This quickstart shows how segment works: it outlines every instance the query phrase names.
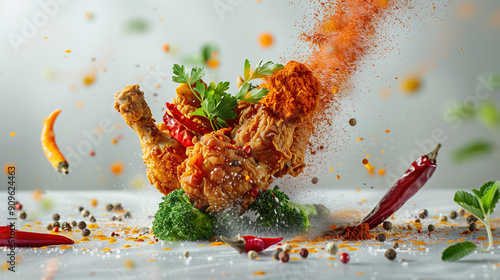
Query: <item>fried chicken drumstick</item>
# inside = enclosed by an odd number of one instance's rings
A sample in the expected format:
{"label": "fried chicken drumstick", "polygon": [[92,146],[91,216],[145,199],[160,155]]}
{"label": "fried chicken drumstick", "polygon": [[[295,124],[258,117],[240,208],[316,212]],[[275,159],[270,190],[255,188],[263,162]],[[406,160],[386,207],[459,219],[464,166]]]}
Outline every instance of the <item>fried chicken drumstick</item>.
{"label": "fried chicken drumstick", "polygon": [[[192,145],[186,149],[166,131],[160,131],[155,124],[142,93],[137,85],[129,86],[115,95],[115,106],[130,127],[134,129],[140,137],[144,161],[148,168],[148,179],[164,194],[181,187],[197,205],[211,212],[220,212],[232,206],[244,212],[253,201],[259,190],[266,190],[275,178],[289,174],[293,176],[300,174],[305,166],[304,159],[305,150],[313,129],[311,119],[318,106],[319,83],[305,65],[291,61],[285,67],[266,79],[262,87],[270,90],[256,105],[245,101],[238,102],[237,117],[231,124],[233,128],[224,128],[202,135],[194,134]],[[177,90],[177,97],[172,101],[187,119],[189,114],[201,106],[199,102],[195,102],[187,84],[181,84]],[[202,124],[203,120],[192,118]]]}

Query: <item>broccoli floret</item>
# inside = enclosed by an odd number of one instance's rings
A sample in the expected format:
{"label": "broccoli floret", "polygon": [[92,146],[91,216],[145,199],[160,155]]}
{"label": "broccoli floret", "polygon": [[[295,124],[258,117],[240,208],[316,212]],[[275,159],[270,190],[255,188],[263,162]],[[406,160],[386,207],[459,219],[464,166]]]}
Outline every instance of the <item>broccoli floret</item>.
{"label": "broccoli floret", "polygon": [[180,189],[172,192],[162,198],[164,200],[159,205],[159,209],[156,213],[153,223],[153,232],[160,239],[168,241],[184,241],[207,240],[213,237],[214,229],[214,218],[207,213],[191,204],[189,197],[184,190]]}
{"label": "broccoli floret", "polygon": [[259,194],[256,200],[249,206],[249,210],[254,211],[256,218],[256,223],[264,229],[274,233],[287,232],[293,234],[304,232],[308,230],[311,226],[309,219],[309,215],[314,216],[318,214],[314,206],[310,205],[301,205],[289,201],[289,197],[276,186],[273,190],[259,191]]}

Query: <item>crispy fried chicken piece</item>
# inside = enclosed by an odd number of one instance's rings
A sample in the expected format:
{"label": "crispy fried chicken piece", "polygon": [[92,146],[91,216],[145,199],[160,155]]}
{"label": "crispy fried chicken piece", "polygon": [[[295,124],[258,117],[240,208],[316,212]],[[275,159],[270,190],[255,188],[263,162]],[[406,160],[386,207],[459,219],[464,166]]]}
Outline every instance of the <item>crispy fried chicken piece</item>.
{"label": "crispy fried chicken piece", "polygon": [[177,173],[177,168],[186,158],[185,148],[175,139],[170,136],[162,123],[156,126],[150,110],[144,98],[144,93],[140,90],[138,85],[130,85],[115,94],[115,102],[114,107],[122,116],[126,122],[138,135],[140,139],[144,162],[147,167],[147,176],[149,180],[159,191],[165,195],[176,189],[180,189]]}

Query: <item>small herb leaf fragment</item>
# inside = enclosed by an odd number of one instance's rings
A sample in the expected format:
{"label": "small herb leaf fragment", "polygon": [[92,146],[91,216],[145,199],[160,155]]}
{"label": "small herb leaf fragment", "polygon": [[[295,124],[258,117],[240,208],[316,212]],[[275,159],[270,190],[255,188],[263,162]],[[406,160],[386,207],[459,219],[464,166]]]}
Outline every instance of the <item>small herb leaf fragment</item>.
{"label": "small herb leaf fragment", "polygon": [[442,255],[442,260],[444,261],[453,262],[451,261],[456,261],[466,256],[477,249],[477,247],[474,243],[467,241],[465,242],[461,242],[454,245],[450,246],[446,249],[445,250]]}
{"label": "small herb leaf fragment", "polygon": [[471,194],[464,191],[457,191],[454,197],[454,201],[468,211],[480,219],[484,219],[483,211],[481,210],[481,206],[479,201],[477,197],[476,197]]}
{"label": "small herb leaf fragment", "polygon": [[498,181],[490,181],[485,184],[481,187],[480,192],[482,196],[481,198],[483,205],[484,209],[487,214],[491,214],[496,205],[496,204],[500,198],[500,193],[498,190],[500,186],[500,182]]}

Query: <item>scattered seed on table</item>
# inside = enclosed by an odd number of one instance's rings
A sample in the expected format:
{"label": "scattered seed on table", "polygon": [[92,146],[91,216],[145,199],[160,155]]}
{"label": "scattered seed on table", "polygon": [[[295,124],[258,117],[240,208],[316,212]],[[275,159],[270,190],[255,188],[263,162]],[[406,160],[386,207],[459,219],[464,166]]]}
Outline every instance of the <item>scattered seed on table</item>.
{"label": "scattered seed on table", "polygon": [[394,260],[396,258],[397,254],[395,250],[393,249],[387,249],[384,255],[385,255],[386,258],[390,260]]}
{"label": "scattered seed on table", "polygon": [[386,230],[391,230],[393,226],[391,222],[389,221],[384,221],[383,224],[383,228]]}
{"label": "scattered seed on table", "polygon": [[52,215],[52,219],[56,222],[60,220],[60,215],[57,213],[56,213]]}
{"label": "scattered seed on table", "polygon": [[344,252],[340,255],[339,259],[342,263],[346,264],[350,261],[350,257],[349,254],[348,254]]}
{"label": "scattered seed on table", "polygon": [[351,126],[355,126],[357,123],[356,119],[355,118],[351,118],[349,121],[349,123]]}
{"label": "scattered seed on table", "polygon": [[309,252],[306,248],[302,248],[299,253],[299,255],[303,258],[307,258],[309,253]]}
{"label": "scattered seed on table", "polygon": [[87,210],[83,210],[81,213],[83,217],[88,217],[90,214],[91,213]]}
{"label": "scattered seed on table", "polygon": [[421,221],[418,217],[415,221],[415,223],[421,223]]}
{"label": "scattered seed on table", "polygon": [[59,222],[54,222],[53,225],[55,227],[60,227],[61,226]]}
{"label": "scattered seed on table", "polygon": [[71,224],[73,227],[77,226],[77,223],[74,219],[71,223]]}
{"label": "scattered seed on table", "polygon": [[255,260],[257,257],[257,252],[253,250],[250,250],[248,253],[248,258],[252,260]]}
{"label": "scattered seed on table", "polygon": [[82,235],[85,236],[89,236],[91,232],[90,231],[90,230],[86,228],[82,230]]}
{"label": "scattered seed on table", "polygon": [[84,207],[83,206],[79,206],[78,208],[78,212],[82,212],[84,209]]}
{"label": "scattered seed on table", "polygon": [[25,211],[20,211],[18,214],[19,218],[24,220],[25,218],[26,220],[27,215]]}
{"label": "scattered seed on table", "polygon": [[190,254],[190,252],[188,251],[184,251],[183,255],[185,258],[189,258]]}
{"label": "scattered seed on table", "polygon": [[473,215],[471,215],[467,217],[467,222],[468,224],[477,222],[478,219]]}
{"label": "scattered seed on table", "polygon": [[117,217],[116,216],[112,216],[111,219],[112,221],[116,221],[117,219]]}
{"label": "scattered seed on table", "polygon": [[279,261],[279,254],[284,250],[281,248],[277,248],[273,256],[275,260]]}
{"label": "scattered seed on table", "polygon": [[61,226],[63,229],[67,227],[69,224],[70,223],[64,222],[61,224]]}
{"label": "scattered seed on table", "polygon": [[125,211],[124,218],[132,218],[131,212],[127,211],[126,213]]}
{"label": "scattered seed on table", "polygon": [[328,246],[327,244],[326,250],[329,254],[333,255],[337,254],[337,253],[339,249],[339,247],[337,243],[335,242],[330,242],[329,244],[328,242]]}
{"label": "scattered seed on table", "polygon": [[96,222],[96,218],[92,215],[89,217],[89,221],[92,223],[95,223]]}
{"label": "scattered seed on table", "polygon": [[452,219],[456,219],[458,217],[458,213],[456,211],[452,210],[449,215],[450,218]]}
{"label": "scattered seed on table", "polygon": [[445,215],[444,215],[440,217],[440,221],[443,222],[447,222],[448,220],[447,216]]}
{"label": "scattered seed on table", "polygon": [[53,229],[55,227],[50,223],[49,223],[46,228],[48,229],[46,230],[50,230],[49,231]]}
{"label": "scattered seed on table", "polygon": [[395,241],[392,242],[392,246],[395,250],[396,249],[399,247],[399,243]]}
{"label": "scattered seed on table", "polygon": [[115,211],[119,211],[123,210],[123,208],[121,204],[122,203],[116,203],[114,206]]}
{"label": "scattered seed on table", "polygon": [[283,251],[279,254],[279,258],[280,262],[285,263],[289,261],[290,257],[287,251]]}
{"label": "scattered seed on table", "polygon": [[471,232],[474,232],[476,230],[477,226],[478,225],[474,222],[473,222],[469,224],[469,227],[468,227]]}
{"label": "scattered seed on table", "polygon": [[123,221],[123,216],[120,216],[116,219],[119,221]]}
{"label": "scattered seed on table", "polygon": [[421,209],[419,212],[418,217],[419,215],[419,218],[423,219],[427,218],[429,214],[428,212],[429,211],[425,209]]}
{"label": "scattered seed on table", "polygon": [[377,238],[378,241],[384,242],[386,239],[386,235],[383,233],[379,233],[376,238]]}
{"label": "scattered seed on table", "polygon": [[435,226],[433,224],[429,224],[428,227],[428,231],[431,232],[435,230]]}
{"label": "scattered seed on table", "polygon": [[78,228],[81,230],[85,229],[87,225],[86,224],[84,221],[80,221],[78,224]]}
{"label": "scattered seed on table", "polygon": [[318,177],[313,177],[311,181],[313,185],[314,184],[317,184],[319,180]]}
{"label": "scattered seed on table", "polygon": [[291,250],[292,249],[292,245],[290,244],[287,244],[283,245],[283,251],[287,252]]}
{"label": "scattered seed on table", "polygon": [[461,208],[460,208],[458,213],[460,213],[458,214],[462,217],[465,215],[466,211],[465,209]]}
{"label": "scattered seed on table", "polygon": [[106,205],[106,211],[111,212],[114,208],[113,204],[109,203],[107,204]]}
{"label": "scattered seed on table", "polygon": [[71,225],[68,224],[68,226],[62,229],[64,229],[64,230],[69,232],[73,230],[72,229]]}

